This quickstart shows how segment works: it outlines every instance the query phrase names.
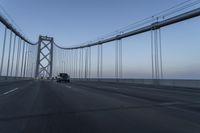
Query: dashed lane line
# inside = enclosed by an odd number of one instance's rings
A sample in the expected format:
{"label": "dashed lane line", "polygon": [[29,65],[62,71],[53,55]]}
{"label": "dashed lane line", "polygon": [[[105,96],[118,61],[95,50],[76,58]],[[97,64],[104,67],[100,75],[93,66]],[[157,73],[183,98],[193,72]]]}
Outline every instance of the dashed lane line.
{"label": "dashed lane line", "polygon": [[2,94],[5,95],[6,95],[15,91],[19,89],[20,88],[17,88],[13,89]]}
{"label": "dashed lane line", "polygon": [[102,89],[113,89],[117,90],[121,88],[119,88],[110,86],[101,86],[97,88]]}
{"label": "dashed lane line", "polygon": [[67,88],[71,88],[73,87],[69,86],[66,85]]}

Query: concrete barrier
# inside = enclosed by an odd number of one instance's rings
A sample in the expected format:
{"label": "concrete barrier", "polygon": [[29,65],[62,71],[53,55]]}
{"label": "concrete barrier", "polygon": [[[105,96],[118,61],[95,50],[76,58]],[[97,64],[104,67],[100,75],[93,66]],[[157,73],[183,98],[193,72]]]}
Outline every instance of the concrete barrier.
{"label": "concrete barrier", "polygon": [[200,80],[196,80],[182,79],[162,79],[158,80],[154,79],[71,79],[73,80],[90,81],[98,81],[107,82],[111,82],[116,83],[114,82],[129,83],[137,84],[152,85],[156,85],[156,86],[158,85],[163,86],[178,87],[195,88],[199,88],[200,90]]}
{"label": "concrete barrier", "polygon": [[8,81],[21,80],[28,80],[32,78],[28,78],[18,77],[12,77],[0,76],[0,82]]}

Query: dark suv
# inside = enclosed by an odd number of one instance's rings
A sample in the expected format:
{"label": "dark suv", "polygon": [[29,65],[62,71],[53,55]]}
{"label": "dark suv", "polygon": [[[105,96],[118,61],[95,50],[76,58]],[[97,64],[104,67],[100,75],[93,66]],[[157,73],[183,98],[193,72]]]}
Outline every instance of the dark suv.
{"label": "dark suv", "polygon": [[70,76],[66,73],[61,73],[57,76],[56,81],[59,82],[70,82]]}

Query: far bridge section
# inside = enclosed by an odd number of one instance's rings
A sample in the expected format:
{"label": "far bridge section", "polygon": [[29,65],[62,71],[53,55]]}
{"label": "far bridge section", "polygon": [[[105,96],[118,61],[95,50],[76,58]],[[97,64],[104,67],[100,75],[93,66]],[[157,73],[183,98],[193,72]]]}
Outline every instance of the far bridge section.
{"label": "far bridge section", "polygon": [[[39,36],[39,40],[34,43],[30,41],[0,14],[0,39],[2,34],[2,41],[0,40],[0,133],[200,133],[200,73],[198,73],[200,66],[199,60],[200,56],[199,50],[200,40],[197,41],[198,48],[192,46],[191,40],[198,38],[200,34],[190,34],[189,30],[193,27],[193,31],[199,31],[200,18],[195,25],[190,20],[200,17],[200,8],[181,10],[196,4],[196,0],[189,4],[181,4],[161,13],[170,15],[159,14],[139,22],[125,30],[120,30],[116,33],[109,34],[99,39],[76,46],[66,48],[56,44],[53,37],[43,36]],[[196,67],[194,71],[197,76],[197,79],[181,78],[173,79],[166,76],[166,68],[173,63],[175,56],[178,56],[177,49],[182,52],[179,48],[185,47],[186,56],[181,56],[185,64],[185,57],[192,57],[187,55],[190,48],[192,55],[195,50],[199,54],[194,54],[196,63],[193,64],[187,63],[191,70]],[[173,50],[178,43],[171,43],[170,41],[164,45],[162,40],[166,39],[166,27],[170,35],[174,30],[174,26],[186,27],[179,22],[184,22],[194,25],[182,30],[188,33],[185,37],[186,40],[192,38],[184,46],[181,42],[179,47]],[[132,37],[139,38],[146,44],[141,47],[134,47],[142,44],[131,40],[129,45],[125,40]],[[138,71],[148,71],[148,75],[141,78],[135,77]],[[169,68],[175,73],[180,70],[175,68],[180,65],[179,62]],[[163,51],[168,45],[172,45],[171,49],[164,56]],[[163,57],[169,56],[170,63],[163,62]],[[173,40],[183,39],[181,30],[181,36],[173,36]],[[109,78],[105,76],[108,72],[107,70],[112,70],[112,74]],[[128,78],[124,76],[134,71],[135,73]],[[66,81],[66,79],[71,82],[67,83],[61,83],[58,81]],[[176,54],[170,54],[174,50]],[[110,63],[112,61],[112,65],[105,66]],[[188,0],[184,3],[187,3],[192,0]],[[138,56],[133,55],[138,52]],[[141,34],[146,36],[139,37]],[[62,74],[59,73],[66,73],[70,75]],[[169,26],[172,26],[170,30]]]}
{"label": "far bridge section", "polygon": [[162,28],[167,27],[171,25],[178,24],[181,22],[190,20],[194,18],[199,17],[200,13],[200,8],[195,8],[197,9],[188,10],[184,12],[173,14],[169,17],[170,16],[164,16],[161,14],[148,19],[148,20],[137,24],[133,29],[129,29],[124,31],[120,31],[117,33],[109,35],[97,40],[85,43],[82,45],[71,47],[62,47],[56,44],[52,37],[43,36],[39,36],[39,40],[34,43],[30,41],[11,24],[6,18],[0,15],[0,21],[2,25],[4,31],[3,36],[2,49],[0,55],[0,79],[7,79],[40,78],[51,78],[56,76],[60,73],[68,73],[72,79],[85,80],[85,79],[89,80],[96,79],[100,81],[105,79],[103,72],[104,72],[104,55],[105,47],[111,42],[115,43],[113,48],[114,54],[114,63],[113,67],[114,73],[112,78],[111,76],[111,80],[122,81],[127,79],[124,77],[125,65],[123,64],[124,54],[127,51],[123,51],[124,43],[125,45],[124,39],[141,34],[146,33],[150,39],[148,43],[150,48],[150,53],[148,58],[151,66],[149,66],[151,73],[149,77],[150,79],[145,81],[153,80],[152,81],[153,84],[158,85],[166,78],[163,71],[163,49],[162,44],[163,32]]}

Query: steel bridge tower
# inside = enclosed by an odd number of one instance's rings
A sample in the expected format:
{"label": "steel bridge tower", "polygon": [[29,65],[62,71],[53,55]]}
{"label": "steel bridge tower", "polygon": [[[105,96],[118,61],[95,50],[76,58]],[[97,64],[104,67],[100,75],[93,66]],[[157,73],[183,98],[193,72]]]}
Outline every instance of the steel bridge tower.
{"label": "steel bridge tower", "polygon": [[52,77],[53,61],[53,49],[54,39],[51,37],[43,36],[39,36],[38,47],[37,60],[36,65],[36,69],[35,76],[36,78],[43,77],[47,77],[51,78]]}

